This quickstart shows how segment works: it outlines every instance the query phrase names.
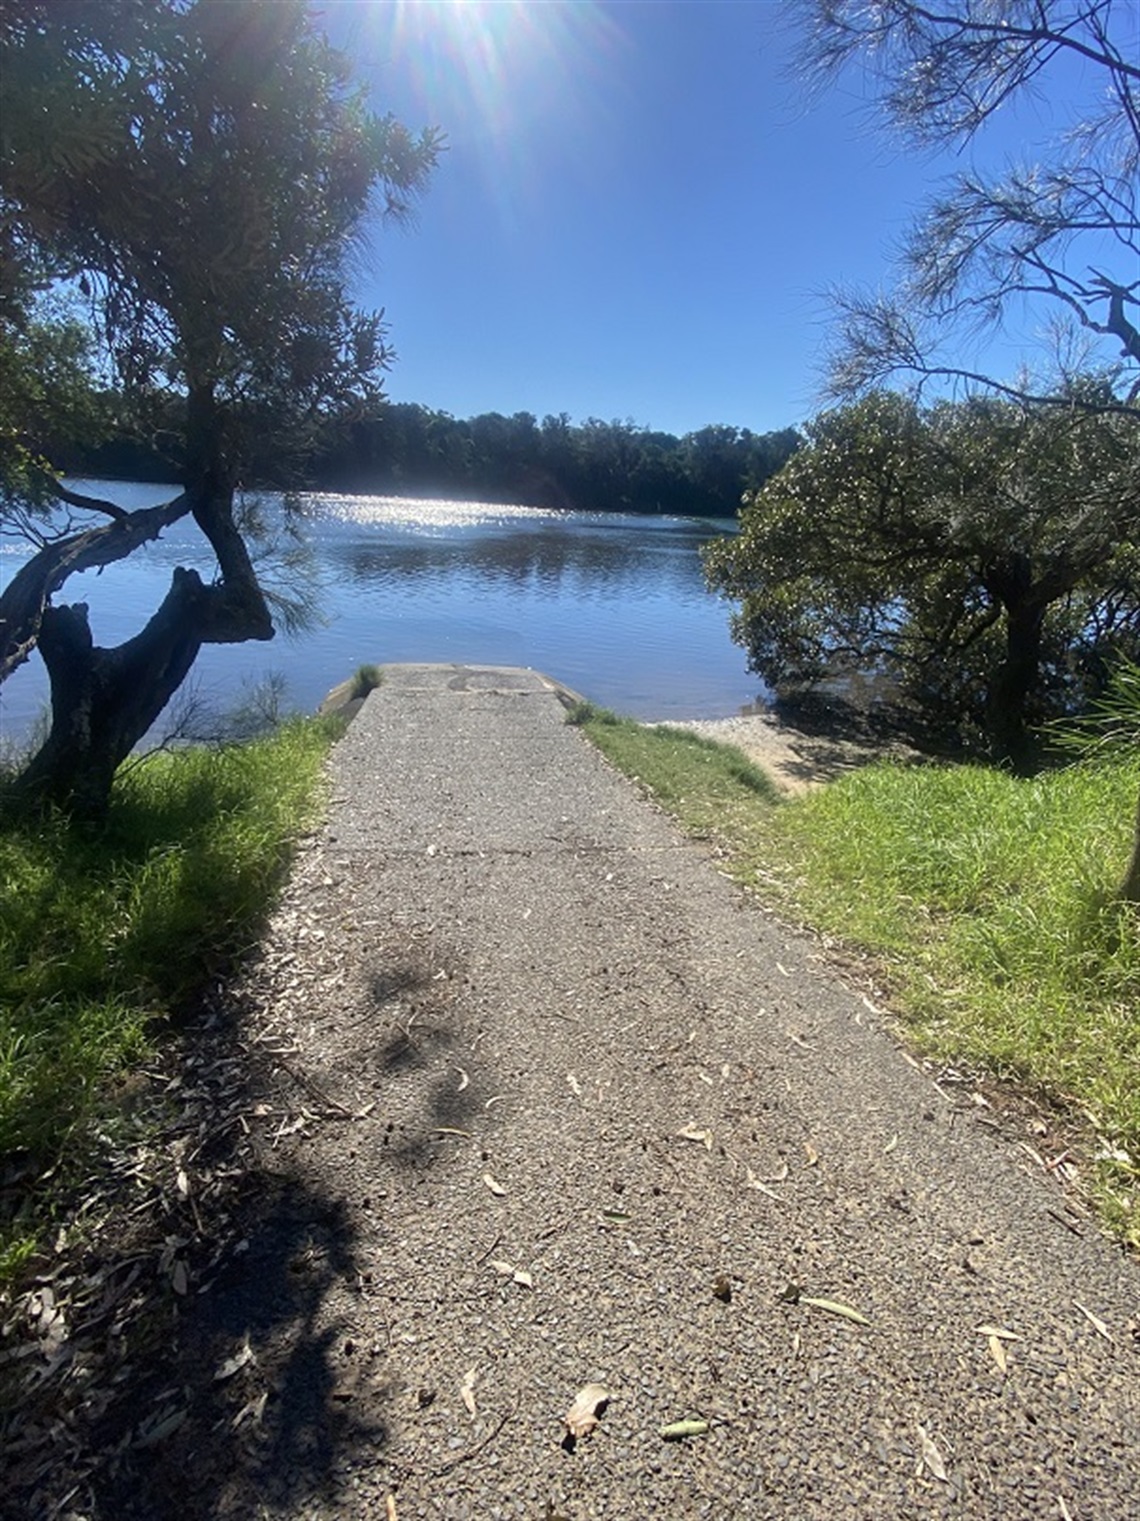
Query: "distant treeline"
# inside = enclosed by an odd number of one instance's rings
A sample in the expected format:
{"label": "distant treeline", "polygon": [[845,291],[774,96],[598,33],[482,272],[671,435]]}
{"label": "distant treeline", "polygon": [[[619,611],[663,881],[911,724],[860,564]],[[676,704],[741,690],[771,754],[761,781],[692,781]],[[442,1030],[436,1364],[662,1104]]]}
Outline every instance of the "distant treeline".
{"label": "distant treeline", "polygon": [[[761,434],[730,426],[711,425],[680,437],[621,421],[588,420],[574,425],[566,413],[537,420],[531,413],[487,413],[465,420],[412,403],[388,403],[376,415],[327,428],[302,459],[251,460],[245,485],[280,488],[301,484],[323,490],[469,498],[575,509],[716,516],[735,516],[744,492],[758,488],[785,463],[801,442],[794,428]],[[81,454],[62,450],[64,466],[73,472],[125,479],[168,479],[178,471],[178,460],[123,436]]]}

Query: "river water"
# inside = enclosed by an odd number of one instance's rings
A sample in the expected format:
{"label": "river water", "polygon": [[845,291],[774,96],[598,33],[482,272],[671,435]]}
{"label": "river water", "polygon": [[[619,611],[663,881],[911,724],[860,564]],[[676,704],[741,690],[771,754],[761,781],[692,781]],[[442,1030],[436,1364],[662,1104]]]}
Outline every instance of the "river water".
{"label": "river water", "polygon": [[[316,622],[298,635],[279,634],[272,643],[206,647],[190,679],[200,700],[220,710],[239,704],[256,684],[274,675],[283,682],[285,707],[312,711],[329,689],[365,662],[423,661],[492,663],[535,667],[601,705],[643,719],[715,718],[734,715],[764,700],[763,688],[728,635],[728,606],[703,588],[699,544],[734,527],[732,521],[648,517],[384,497],[311,494],[301,497],[304,536],[312,555],[309,580],[316,588]],[[161,602],[175,564],[196,565],[206,577],[214,568],[194,525],[179,524],[125,562],[72,578],[62,594],[69,601],[88,601],[96,643],[115,645],[138,631]],[[0,732],[9,743],[25,738],[47,701],[47,680],[37,656],[0,688]],[[74,486],[134,507],[166,500],[173,491],[162,487],[74,481]],[[29,551],[21,541],[0,539],[0,579],[13,575]],[[268,495],[258,499],[270,522],[281,519],[281,499]]]}

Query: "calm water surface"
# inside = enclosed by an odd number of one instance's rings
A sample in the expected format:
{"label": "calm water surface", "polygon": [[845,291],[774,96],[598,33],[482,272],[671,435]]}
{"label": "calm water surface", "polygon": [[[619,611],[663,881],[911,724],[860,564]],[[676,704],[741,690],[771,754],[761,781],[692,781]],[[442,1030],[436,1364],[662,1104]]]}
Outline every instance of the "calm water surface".
{"label": "calm water surface", "polygon": [[[298,636],[279,635],[272,643],[206,647],[191,678],[203,700],[223,708],[242,700],[243,690],[274,673],[284,677],[288,705],[308,711],[362,662],[451,661],[529,666],[541,670],[600,704],[645,719],[729,716],[764,698],[763,688],[728,635],[728,606],[703,589],[698,546],[733,522],[564,512],[473,503],[314,494],[303,497],[305,536],[314,554],[319,624]],[[96,643],[115,645],[138,631],[161,602],[175,564],[193,564],[208,576],[214,567],[194,526],[180,524],[126,562],[72,578],[63,593],[69,601],[88,601]],[[0,689],[0,724],[7,739],[20,740],[47,702],[47,680],[37,656]],[[77,485],[132,507],[168,499],[168,488],[91,482]],[[0,577],[11,577],[28,552],[26,546],[0,539]],[[280,515],[280,498],[259,498],[271,520]]]}

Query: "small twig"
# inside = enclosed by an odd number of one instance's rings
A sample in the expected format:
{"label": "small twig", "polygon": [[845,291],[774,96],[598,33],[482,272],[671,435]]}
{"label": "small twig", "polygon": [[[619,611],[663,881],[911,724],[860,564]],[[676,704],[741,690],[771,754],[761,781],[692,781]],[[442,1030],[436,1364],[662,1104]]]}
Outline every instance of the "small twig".
{"label": "small twig", "polygon": [[490,1245],[476,1260],[476,1266],[480,1265],[489,1258],[491,1254],[499,1245],[502,1239],[501,1233],[494,1238]]}
{"label": "small twig", "polygon": [[502,1416],[497,1424],[485,1438],[474,1446],[442,1465],[428,1471],[428,1476],[434,1478],[442,1477],[461,1464],[472,1459],[488,1446],[500,1433],[510,1419],[518,1412],[518,1400],[515,1405]]}
{"label": "small twig", "polygon": [[315,1082],[280,1054],[273,1052],[273,1059],[278,1063],[299,1083],[309,1091],[311,1095],[340,1115],[350,1119],[356,1118],[356,1111],[335,1100]]}
{"label": "small twig", "polygon": [[1046,1213],[1077,1237],[1083,1237],[1083,1232],[1078,1226],[1068,1219],[1059,1211],[1051,1207],[1046,1206]]}

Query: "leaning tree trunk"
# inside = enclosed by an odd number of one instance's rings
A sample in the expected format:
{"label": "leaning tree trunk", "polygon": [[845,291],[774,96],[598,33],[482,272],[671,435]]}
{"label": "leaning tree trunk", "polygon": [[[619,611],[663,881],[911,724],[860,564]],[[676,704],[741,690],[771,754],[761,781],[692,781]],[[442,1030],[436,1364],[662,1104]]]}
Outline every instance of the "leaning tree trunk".
{"label": "leaning tree trunk", "polygon": [[52,726],[49,737],[17,781],[18,793],[32,802],[55,804],[79,815],[96,816],[106,808],[115,771],[157,719],[190,670],[203,643],[273,637],[271,623],[249,604],[248,589],[235,596],[226,586],[204,586],[196,571],[176,568],[171,587],[159,609],[139,635],[112,650],[94,646],[85,604],[46,609],[38,641],[51,681]]}
{"label": "leaning tree trunk", "polygon": [[114,650],[94,646],[85,603],[46,609],[43,616],[38,645],[51,679],[52,726],[48,738],[19,779],[19,792],[33,800],[52,803],[82,815],[97,814],[105,806],[116,769],[151,726],[189,672],[203,641],[197,604],[205,588],[195,572],[176,569],[171,589],[156,614],[138,635]]}

